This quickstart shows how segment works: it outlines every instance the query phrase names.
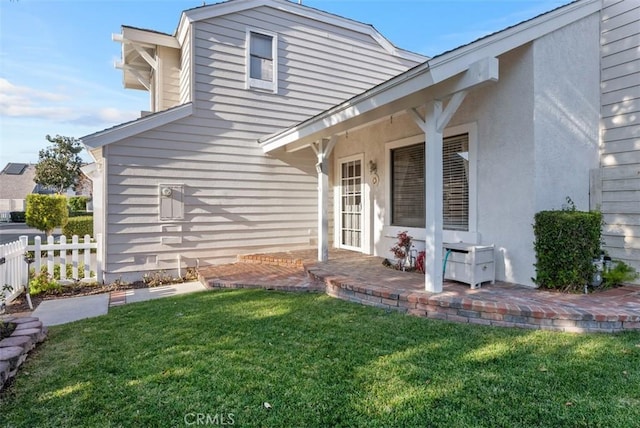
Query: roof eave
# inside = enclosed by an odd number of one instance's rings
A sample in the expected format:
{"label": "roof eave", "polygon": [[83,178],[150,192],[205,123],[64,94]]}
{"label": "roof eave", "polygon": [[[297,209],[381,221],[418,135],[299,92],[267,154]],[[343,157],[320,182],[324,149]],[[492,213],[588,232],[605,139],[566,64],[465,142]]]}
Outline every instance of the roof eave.
{"label": "roof eave", "polygon": [[193,105],[191,102],[129,122],[89,135],[80,138],[80,142],[86,146],[89,151],[99,148],[120,140],[134,136],[153,129],[187,117],[193,113]]}
{"label": "roof eave", "polygon": [[398,57],[416,62],[424,62],[428,57],[402,49],[396,47],[377,31],[372,25],[366,24],[316,9],[305,5],[301,5],[287,0],[234,0],[200,7],[184,11],[177,30],[178,40],[182,40],[186,32],[186,24],[264,6],[273,8],[293,14],[337,26],[368,35],[374,39],[379,45],[389,53]]}
{"label": "roof eave", "polygon": [[409,96],[411,90],[417,92],[425,90],[466,70],[472,64],[484,58],[496,58],[502,54],[577,20],[585,17],[600,10],[600,0],[585,0],[575,2],[533,19],[522,23],[431,59],[363,93],[303,122],[260,140],[259,143],[264,152],[268,153],[293,143],[304,141],[313,141],[323,129],[327,133],[341,133],[350,121],[354,125],[359,125],[354,118],[376,109],[383,109],[384,105]]}

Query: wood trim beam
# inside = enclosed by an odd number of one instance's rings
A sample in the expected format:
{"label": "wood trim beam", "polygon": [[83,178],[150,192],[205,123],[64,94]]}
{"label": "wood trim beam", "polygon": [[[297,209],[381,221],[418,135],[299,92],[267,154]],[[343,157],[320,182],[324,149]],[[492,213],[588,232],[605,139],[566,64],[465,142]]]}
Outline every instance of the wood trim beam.
{"label": "wood trim beam", "polygon": [[426,132],[426,127],[425,120],[419,113],[416,108],[411,108],[406,110],[409,115],[414,121],[419,128],[424,132]]}
{"label": "wood trim beam", "polygon": [[134,49],[152,68],[157,71],[158,67],[158,63],[155,59],[151,57],[151,55],[138,44],[136,43],[130,43],[130,44]]}
{"label": "wood trim beam", "polygon": [[446,126],[449,122],[464,100],[469,90],[461,90],[453,95],[447,104],[445,108],[438,118],[436,124],[436,130],[441,133],[443,132]]}

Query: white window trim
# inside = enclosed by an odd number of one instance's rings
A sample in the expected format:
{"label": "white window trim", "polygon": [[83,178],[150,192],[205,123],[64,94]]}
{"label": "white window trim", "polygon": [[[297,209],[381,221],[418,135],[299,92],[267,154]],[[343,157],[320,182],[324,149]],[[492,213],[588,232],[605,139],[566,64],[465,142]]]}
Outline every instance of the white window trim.
{"label": "white window trim", "polygon": [[[478,145],[477,124],[473,122],[444,129],[443,138],[446,138],[462,134],[468,134],[469,144],[469,218],[468,231],[443,230],[443,242],[453,242],[480,243],[480,236],[477,229],[478,216],[477,195],[477,175]],[[426,229],[422,228],[395,226],[391,226],[391,215],[392,205],[391,196],[392,188],[390,170],[392,150],[401,147],[418,144],[425,141],[424,133],[414,136],[390,142],[385,144],[385,168],[389,171],[385,174],[388,178],[385,182],[385,207],[384,236],[395,238],[398,232],[406,231],[417,240],[424,240],[426,236]]]}
{"label": "white window trim", "polygon": [[[370,197],[370,189],[367,184],[369,179],[367,170],[364,163],[365,157],[363,152],[352,155],[335,159],[334,163],[334,183],[337,184],[333,186],[334,194],[334,247],[368,254],[372,254],[370,235],[370,221],[369,223],[370,209],[369,205]],[[342,164],[346,162],[357,161],[358,159],[361,163],[362,179],[361,185],[362,189],[361,243],[360,248],[342,245],[341,233],[342,229],[341,202],[341,184]]]}
{"label": "white window trim", "polygon": [[[272,32],[250,28],[247,28],[245,42],[245,75],[246,79],[245,84],[246,89],[267,91],[276,94],[278,93],[278,35]],[[270,83],[259,79],[254,79],[250,77],[250,68],[251,64],[250,55],[250,47],[251,33],[272,37],[273,41],[272,46],[273,68],[272,73],[273,79]]]}

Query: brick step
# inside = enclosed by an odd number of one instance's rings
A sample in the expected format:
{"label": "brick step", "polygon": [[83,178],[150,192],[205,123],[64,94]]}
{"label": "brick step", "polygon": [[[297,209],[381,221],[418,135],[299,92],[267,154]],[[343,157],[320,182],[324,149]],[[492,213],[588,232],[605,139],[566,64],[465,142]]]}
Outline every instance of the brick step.
{"label": "brick step", "polygon": [[286,253],[277,253],[275,254],[258,254],[238,255],[236,260],[240,263],[255,264],[260,264],[284,267],[296,267],[302,269],[304,268],[304,261],[300,258],[296,258]]}
{"label": "brick step", "polygon": [[296,259],[280,257],[258,257],[254,255],[248,257],[244,256],[239,257],[240,261],[236,263],[198,268],[198,277],[201,283],[210,288],[259,288],[271,290],[292,291],[324,291],[324,285],[311,277],[305,269],[301,259]]}

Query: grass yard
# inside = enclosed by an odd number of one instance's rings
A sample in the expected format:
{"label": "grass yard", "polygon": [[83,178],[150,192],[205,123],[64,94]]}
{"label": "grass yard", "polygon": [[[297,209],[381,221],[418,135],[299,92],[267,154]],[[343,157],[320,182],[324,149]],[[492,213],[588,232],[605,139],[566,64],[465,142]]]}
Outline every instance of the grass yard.
{"label": "grass yard", "polygon": [[640,333],[580,335],[453,324],[412,317],[336,300],[321,294],[288,294],[258,290],[204,292],[113,308],[108,315],[50,329],[50,337],[24,364],[14,384],[0,398],[0,427],[176,427],[214,425],[277,427],[420,427],[638,427],[640,423]]}

